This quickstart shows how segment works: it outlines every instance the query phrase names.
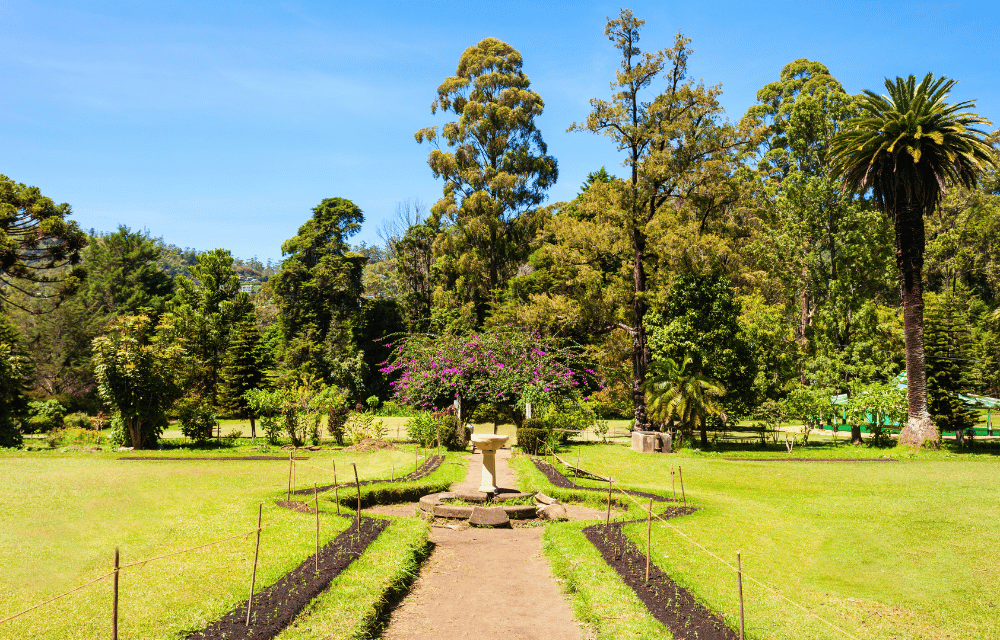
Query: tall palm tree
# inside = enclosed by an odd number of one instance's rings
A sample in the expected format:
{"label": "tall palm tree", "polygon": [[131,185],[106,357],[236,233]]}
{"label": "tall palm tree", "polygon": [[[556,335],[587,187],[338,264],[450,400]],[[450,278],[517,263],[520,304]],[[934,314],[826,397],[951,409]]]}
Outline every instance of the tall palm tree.
{"label": "tall palm tree", "polygon": [[833,174],[841,179],[845,190],[861,193],[871,190],[875,206],[889,217],[894,225],[896,253],[903,306],[907,378],[908,421],[899,438],[899,443],[920,446],[927,439],[938,442],[940,434],[928,411],[924,361],[922,271],[925,242],[924,215],[933,213],[949,183],[973,188],[987,165],[993,165],[991,146],[984,141],[986,133],[977,127],[991,124],[988,120],[966,110],[974,101],[949,104],[945,101],[956,81],[927,74],[918,86],[913,76],[884,81],[889,96],[880,96],[866,90],[860,98],[861,116],[848,121],[830,143],[830,163]]}
{"label": "tall palm tree", "polygon": [[706,419],[709,415],[720,413],[720,407],[714,402],[714,398],[724,395],[726,390],[720,383],[707,377],[702,372],[686,369],[694,360],[689,355],[680,366],[672,359],[653,361],[650,366],[650,376],[646,381],[647,407],[650,417],[671,424],[676,420],[692,429],[696,423],[700,425],[701,444],[704,448],[708,446]]}

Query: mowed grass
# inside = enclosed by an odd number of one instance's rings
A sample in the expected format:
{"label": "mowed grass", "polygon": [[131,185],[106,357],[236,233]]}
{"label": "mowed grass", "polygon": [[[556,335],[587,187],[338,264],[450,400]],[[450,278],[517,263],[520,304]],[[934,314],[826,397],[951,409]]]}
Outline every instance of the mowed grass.
{"label": "mowed grass", "polygon": [[[271,583],[315,551],[315,516],[288,511],[272,504],[288,489],[288,461],[187,461],[133,462],[116,460],[121,454],[41,452],[0,454],[0,486],[4,487],[0,520],[0,620],[111,571],[114,548],[119,546],[123,565],[235,536],[234,540],[121,570],[120,638],[177,638],[219,617],[248,595],[258,503],[264,502],[257,589]],[[111,581],[107,578],[55,602],[0,625],[0,638],[96,638],[110,635]],[[299,452],[310,459],[296,463],[296,489],[332,482],[332,462],[336,459],[339,481],[353,480],[353,461],[362,480],[411,472],[415,463],[413,450],[370,453]],[[325,543],[351,524],[349,519],[335,517],[331,496],[321,496],[321,542]],[[140,455],[162,456],[178,453],[164,450]]]}
{"label": "mowed grass", "polygon": [[[923,451],[914,457],[891,449],[880,453],[897,457],[897,462],[852,463],[724,461],[720,456],[685,453],[670,455],[637,454],[622,446],[586,445],[579,448],[583,468],[613,477],[622,487],[670,493],[672,468],[682,467],[687,500],[701,509],[696,514],[653,526],[653,560],[712,609],[723,614],[734,628],[738,628],[738,604],[735,572],[711,554],[735,566],[737,551],[742,551],[747,637],[765,639],[834,638],[917,639],[1000,639],[1000,565],[994,558],[1000,543],[1000,457]],[[582,524],[571,523],[547,534],[547,540],[565,551],[549,552],[556,566],[573,564],[563,575],[574,581],[578,608],[608,600],[600,575],[580,545]],[[606,638],[617,635],[609,621],[618,615],[613,606],[589,612],[587,619],[605,621]],[[645,549],[646,524],[628,525],[627,532],[640,549]],[[879,457],[880,450],[841,448],[844,456]],[[839,631],[809,614],[816,614],[845,632]],[[795,449],[793,458],[813,452]],[[775,450],[760,455],[779,457]]]}

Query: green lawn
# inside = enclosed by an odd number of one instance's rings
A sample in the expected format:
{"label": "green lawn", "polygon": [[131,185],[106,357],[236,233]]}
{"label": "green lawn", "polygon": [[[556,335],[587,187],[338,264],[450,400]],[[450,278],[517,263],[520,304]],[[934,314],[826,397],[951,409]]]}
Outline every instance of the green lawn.
{"label": "green lawn", "polygon": [[[670,489],[670,468],[682,466],[688,500],[701,508],[696,514],[653,527],[654,561],[735,625],[738,611],[735,573],[708,554],[706,550],[735,565],[736,552],[741,550],[746,573],[857,638],[893,639],[1000,638],[1000,571],[993,555],[1000,545],[1000,456],[923,451],[914,456],[904,451],[846,447],[797,448],[793,456],[844,457],[897,457],[900,461],[883,463],[785,463],[723,460],[733,454],[706,454],[642,455],[620,446],[592,445],[579,448],[583,467],[610,476],[625,487],[652,490]],[[744,579],[748,637],[764,639],[849,638],[767,590]],[[563,538],[553,562],[569,567],[562,577],[579,582],[577,606],[586,609],[603,587],[585,576],[592,559],[571,540],[582,525],[572,523],[546,534],[550,546]],[[641,549],[645,548],[645,523],[629,526],[628,533]],[[787,457],[787,453],[744,451],[743,456]],[[615,616],[613,607],[590,613],[589,618]],[[601,637],[615,637],[615,632],[606,628]]]}
{"label": "green lawn", "polygon": [[[248,532],[255,528],[258,502],[264,503],[258,587],[271,583],[314,551],[314,516],[290,512],[272,504],[287,488],[288,462],[245,461],[128,462],[116,460],[121,454],[44,451],[0,453],[0,486],[5,487],[0,512],[0,620],[110,571],[115,546],[120,548],[123,565]],[[254,536],[248,536],[121,571],[120,638],[176,638],[181,632],[198,629],[248,596]],[[96,638],[110,635],[111,583],[107,579],[0,626],[0,638]],[[413,450],[374,453],[304,452],[310,459],[296,464],[296,486],[303,488],[332,481],[332,460],[336,460],[339,480],[353,479],[350,462],[356,462],[361,480],[413,471]],[[335,504],[321,500],[321,536],[324,543],[349,525],[349,519],[334,516]],[[247,451],[222,450],[213,452],[181,451],[146,452],[142,455],[222,455]],[[447,483],[456,472],[457,466],[448,463],[439,473]]]}

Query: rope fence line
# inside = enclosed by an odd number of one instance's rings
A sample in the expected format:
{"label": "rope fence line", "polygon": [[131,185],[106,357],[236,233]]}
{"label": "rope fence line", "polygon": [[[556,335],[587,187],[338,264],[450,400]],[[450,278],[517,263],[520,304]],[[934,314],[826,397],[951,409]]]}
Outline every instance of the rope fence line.
{"label": "rope fence line", "polygon": [[60,599],[75,592],[79,591],[101,580],[111,577],[115,571],[111,571],[88,582],[78,586],[72,589],[22,611],[9,616],[0,620],[0,624],[10,621],[24,614]]}
{"label": "rope fence line", "polygon": [[[129,563],[119,567],[118,572],[167,558],[191,552],[240,538],[245,538],[253,534],[268,528],[279,526],[283,523],[269,523],[239,534],[199,545]],[[87,582],[60,594],[0,620],[1,625],[25,614],[83,589],[100,581],[112,577],[115,573],[114,569]]]}
{"label": "rope fence line", "polygon": [[[267,528],[282,526],[285,523],[268,523],[242,533],[217,540],[122,565],[117,568],[69,590],[11,615],[0,619],[0,625],[11,621],[23,615],[54,602],[103,580],[110,578],[124,570],[148,564],[148,563],[188,553],[240,538],[246,538]],[[317,494],[320,495],[337,489],[355,485],[355,483],[341,483],[333,486]],[[323,471],[332,472],[332,469],[309,464],[293,459],[293,464],[304,464]],[[424,455],[417,458],[429,459],[432,455]]]}
{"label": "rope fence line", "polygon": [[[742,576],[772,594],[786,601],[807,615],[827,625],[831,628],[854,640],[861,640],[858,637],[829,621],[759,580],[752,576],[747,574],[745,570],[739,569]],[[653,513],[649,510],[653,518],[656,518],[659,522],[668,527],[708,555],[713,558],[732,571],[737,572],[737,567],[722,558],[689,536],[660,515]],[[648,511],[646,507],[632,496],[620,488],[616,487],[617,491],[626,496],[644,511]]]}

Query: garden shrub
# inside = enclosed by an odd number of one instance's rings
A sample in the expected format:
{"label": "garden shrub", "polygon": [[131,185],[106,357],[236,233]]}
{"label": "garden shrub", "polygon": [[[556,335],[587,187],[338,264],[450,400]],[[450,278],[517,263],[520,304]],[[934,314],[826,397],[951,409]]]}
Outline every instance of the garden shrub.
{"label": "garden shrub", "polygon": [[33,415],[23,422],[23,428],[26,433],[47,433],[55,429],[59,425],[53,417],[44,415]]}
{"label": "garden shrub", "polygon": [[435,421],[429,412],[420,412],[406,422],[406,427],[408,438],[417,442],[423,447],[427,447],[432,441],[436,439],[436,428]]}
{"label": "garden shrub", "polygon": [[450,450],[463,450],[467,445],[466,432],[455,415],[447,414],[436,419],[438,438],[440,444]]}
{"label": "garden shrub", "polygon": [[[516,430],[516,437],[518,445],[524,452],[530,455],[538,455],[544,452],[545,445],[547,444],[550,433],[547,429],[541,428],[525,427],[523,426]],[[536,422],[540,424],[540,421],[534,420],[525,420],[523,424],[531,422]]]}
{"label": "garden shrub", "polygon": [[25,429],[28,433],[46,433],[61,426],[66,412],[65,408],[56,400],[49,400],[45,401],[33,401],[28,403],[28,419],[24,425]]}
{"label": "garden shrub", "polygon": [[186,399],[178,403],[176,412],[180,429],[184,436],[198,443],[204,442],[211,438],[218,423],[215,413],[203,402],[197,399]]}
{"label": "garden shrub", "polygon": [[437,446],[439,444],[451,450],[464,450],[468,444],[468,432],[453,413],[449,412],[431,413],[421,412],[407,421],[406,425],[408,437],[418,443],[423,447]]}
{"label": "garden shrub", "polygon": [[79,412],[69,414],[63,418],[63,426],[67,428],[73,428],[86,429],[91,428],[91,422],[86,413]]}

